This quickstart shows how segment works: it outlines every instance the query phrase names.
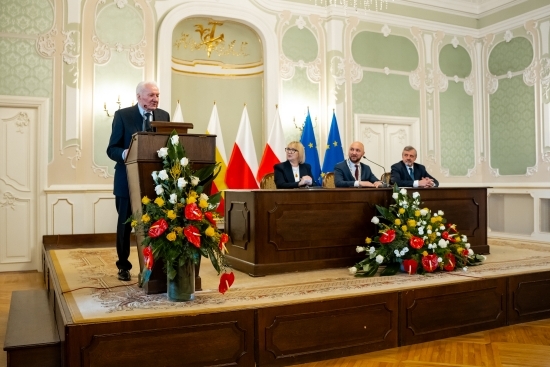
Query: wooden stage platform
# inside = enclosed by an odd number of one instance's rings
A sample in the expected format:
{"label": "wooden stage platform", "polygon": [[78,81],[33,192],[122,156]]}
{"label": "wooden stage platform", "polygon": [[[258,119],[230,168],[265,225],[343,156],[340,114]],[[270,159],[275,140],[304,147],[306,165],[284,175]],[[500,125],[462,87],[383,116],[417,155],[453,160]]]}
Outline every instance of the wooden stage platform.
{"label": "wooden stage platform", "polygon": [[45,244],[45,278],[60,337],[63,366],[186,366],[283,366],[356,354],[418,343],[550,317],[550,298],[540,296],[550,294],[550,268],[544,264],[531,273],[475,278],[456,283],[417,287],[413,282],[410,288],[390,291],[379,290],[371,294],[342,296],[277,305],[245,307],[221,312],[198,314],[192,316],[173,314],[163,317],[105,320],[98,322],[74,322],[53,263],[50,249],[63,247],[63,241],[70,241],[70,235],[52,245]]}

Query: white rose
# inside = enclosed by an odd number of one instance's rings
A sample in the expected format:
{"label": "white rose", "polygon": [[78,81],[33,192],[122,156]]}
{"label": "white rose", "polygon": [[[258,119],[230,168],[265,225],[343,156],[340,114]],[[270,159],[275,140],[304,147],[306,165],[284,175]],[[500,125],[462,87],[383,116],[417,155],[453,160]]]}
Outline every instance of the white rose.
{"label": "white rose", "polygon": [[372,245],[369,249],[369,253],[372,254],[375,252],[375,249]]}
{"label": "white rose", "polygon": [[179,143],[179,137],[176,133],[175,135],[172,135],[170,139],[171,139],[172,146],[173,145],[178,145]]}
{"label": "white rose", "polygon": [[431,234],[432,232],[432,230],[427,230],[427,234]]}
{"label": "white rose", "polygon": [[208,195],[207,195],[203,193],[201,193],[200,198],[200,200],[205,200],[206,202],[209,198]]}
{"label": "white rose", "polygon": [[444,239],[440,239],[440,242],[439,240],[438,244],[440,248],[445,248],[447,247],[447,243]]}
{"label": "white rose", "polygon": [[437,261],[438,259],[438,263],[440,263],[444,260],[440,257],[438,257]]}
{"label": "white rose", "polygon": [[443,230],[441,231],[445,230],[445,226],[443,225],[441,225],[440,228],[440,230]]}
{"label": "white rose", "polygon": [[467,240],[467,236],[466,235],[462,235],[462,238],[461,238],[463,242],[466,242]]}
{"label": "white rose", "polygon": [[180,177],[179,179],[178,177],[177,184],[178,188],[183,189],[186,185],[187,183],[184,178]]}
{"label": "white rose", "polygon": [[417,192],[414,192],[412,195],[413,198],[415,199],[419,197],[421,195]]}
{"label": "white rose", "polygon": [[376,258],[376,262],[380,264],[383,262],[384,258],[382,255],[377,255]]}
{"label": "white rose", "polygon": [[177,201],[177,194],[174,193],[170,195],[169,201],[171,204],[175,204]]}
{"label": "white rose", "polygon": [[155,191],[157,195],[162,195],[164,191],[163,187],[161,186],[163,185],[158,185],[155,187]]}
{"label": "white rose", "polygon": [[164,147],[157,151],[157,153],[159,158],[163,158],[167,156],[168,154],[168,148],[166,147]]}
{"label": "white rose", "polygon": [[468,255],[470,256],[474,255],[474,253],[472,249],[468,249]]}
{"label": "white rose", "polygon": [[199,182],[199,178],[195,176],[191,176],[191,182],[192,186],[197,186]]}
{"label": "white rose", "polygon": [[355,273],[356,275],[357,269],[356,267],[351,267],[347,270],[349,270],[350,274],[354,275]]}
{"label": "white rose", "polygon": [[465,272],[467,272],[468,268],[467,266],[466,266],[461,269]]}
{"label": "white rose", "polygon": [[465,243],[465,247],[466,249],[470,249],[470,245],[471,246],[469,243]]}
{"label": "white rose", "polygon": [[356,248],[356,252],[359,253],[363,252],[364,250],[365,252],[365,248],[361,246],[357,246]]}
{"label": "white rose", "polygon": [[399,193],[395,192],[392,194],[392,198],[396,200],[398,199],[398,194]]}
{"label": "white rose", "polygon": [[432,244],[428,244],[428,249],[432,249]]}
{"label": "white rose", "polygon": [[419,227],[418,229],[418,233],[419,235],[423,235],[424,233],[424,229],[423,227]]}
{"label": "white rose", "polygon": [[444,214],[445,213],[441,210],[438,210],[438,215],[443,216]]}
{"label": "white rose", "polygon": [[180,160],[181,167],[182,165],[183,167],[187,166],[189,162],[188,158],[184,157]]}
{"label": "white rose", "polygon": [[168,175],[166,171],[167,170],[163,170],[158,173],[158,177],[162,180],[167,180],[169,176]]}
{"label": "white rose", "polygon": [[406,246],[405,249],[404,247],[402,251],[404,252],[402,253],[407,253],[409,250],[408,246],[407,248]]}
{"label": "white rose", "polygon": [[403,187],[400,191],[401,196],[402,195],[406,195],[407,194],[407,190],[404,188]]}
{"label": "white rose", "polygon": [[440,237],[439,236],[441,235],[440,232],[436,232],[436,236]]}
{"label": "white rose", "polygon": [[400,257],[401,256],[399,251],[397,249],[395,250],[394,251],[395,256],[396,254],[396,257]]}
{"label": "white rose", "polygon": [[158,178],[158,176],[157,171],[153,171],[152,174],[153,180],[156,182]]}
{"label": "white rose", "polygon": [[428,214],[428,210],[424,209],[422,209],[420,210],[421,216],[424,216]]}
{"label": "white rose", "polygon": [[375,216],[371,219],[371,222],[375,224],[379,224],[379,218]]}
{"label": "white rose", "polygon": [[426,236],[424,236],[423,239],[426,240],[429,238]]}
{"label": "white rose", "polygon": [[437,212],[436,214],[435,212],[433,215],[434,218],[437,218],[438,216]]}

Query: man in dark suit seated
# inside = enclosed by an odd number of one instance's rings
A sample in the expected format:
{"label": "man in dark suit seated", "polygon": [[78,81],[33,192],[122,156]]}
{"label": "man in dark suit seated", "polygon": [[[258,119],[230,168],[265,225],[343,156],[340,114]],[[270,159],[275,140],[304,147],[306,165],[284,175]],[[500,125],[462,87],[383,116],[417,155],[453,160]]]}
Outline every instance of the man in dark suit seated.
{"label": "man in dark suit seated", "polygon": [[334,170],[334,179],[336,187],[373,187],[377,188],[383,184],[372,172],[369,166],[360,162],[364,154],[364,145],[359,141],[351,143],[348,154],[348,159],[335,165]]}
{"label": "man in dark suit seated", "polygon": [[417,163],[414,163],[417,157],[417,150],[411,146],[406,146],[402,153],[402,161],[399,162],[391,166],[391,181],[401,187],[419,187],[423,188],[436,187],[439,185],[438,181],[427,172],[425,166]]}
{"label": "man in dark suit seated", "polygon": [[151,121],[170,121],[169,113],[158,108],[159,92],[157,84],[151,80],[138,83],[136,90],[137,102],[135,106],[122,109],[115,112],[112,125],[112,131],[107,149],[107,156],[116,162],[114,180],[114,189],[115,201],[118,214],[116,244],[118,259],[116,263],[118,269],[118,279],[128,282],[131,278],[130,271],[132,265],[128,260],[130,252],[130,239],[131,227],[130,223],[125,223],[132,214],[125,161],[130,143],[133,134],[140,131],[151,131]]}

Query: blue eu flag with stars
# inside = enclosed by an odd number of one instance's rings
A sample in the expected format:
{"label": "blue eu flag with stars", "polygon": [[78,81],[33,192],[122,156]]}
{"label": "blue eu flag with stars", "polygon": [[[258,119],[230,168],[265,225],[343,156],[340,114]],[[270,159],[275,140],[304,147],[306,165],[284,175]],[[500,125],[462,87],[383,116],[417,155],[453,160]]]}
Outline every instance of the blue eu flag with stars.
{"label": "blue eu flag with stars", "polygon": [[305,151],[305,163],[310,164],[312,172],[312,178],[314,182],[318,185],[320,184],[319,179],[320,179],[321,171],[319,156],[318,154],[315,136],[311,119],[308,109],[308,112],[303,129],[301,139],[300,141],[304,147]]}
{"label": "blue eu flag with stars", "polygon": [[337,122],[336,117],[334,111],[333,114],[332,121],[327,141],[326,149],[322,169],[322,177],[324,177],[326,173],[333,172],[336,164],[340,162],[344,161],[344,156],[340,136]]}

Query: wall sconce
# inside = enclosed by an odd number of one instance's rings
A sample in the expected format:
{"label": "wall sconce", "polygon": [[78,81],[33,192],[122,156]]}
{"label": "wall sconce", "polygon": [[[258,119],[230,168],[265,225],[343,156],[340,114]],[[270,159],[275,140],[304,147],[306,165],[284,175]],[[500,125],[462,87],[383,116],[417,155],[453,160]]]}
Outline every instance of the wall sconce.
{"label": "wall sconce", "polygon": [[[104,104],[103,109],[107,116],[108,117],[112,117],[112,116],[109,112],[109,111],[107,107],[107,103],[105,101]],[[122,105],[121,98],[120,100],[120,95],[119,95],[116,102],[114,102],[118,105],[118,109],[117,107],[116,110],[120,110]],[[134,100],[132,100],[131,105],[132,106],[134,106]]]}
{"label": "wall sconce", "polygon": [[[304,122],[302,122],[299,126],[296,122],[296,118],[294,116],[293,118],[293,122],[295,126],[299,131],[303,131],[303,129],[305,125],[305,119],[304,117]],[[312,122],[312,127],[315,129],[317,125],[317,116],[315,116]]]}

